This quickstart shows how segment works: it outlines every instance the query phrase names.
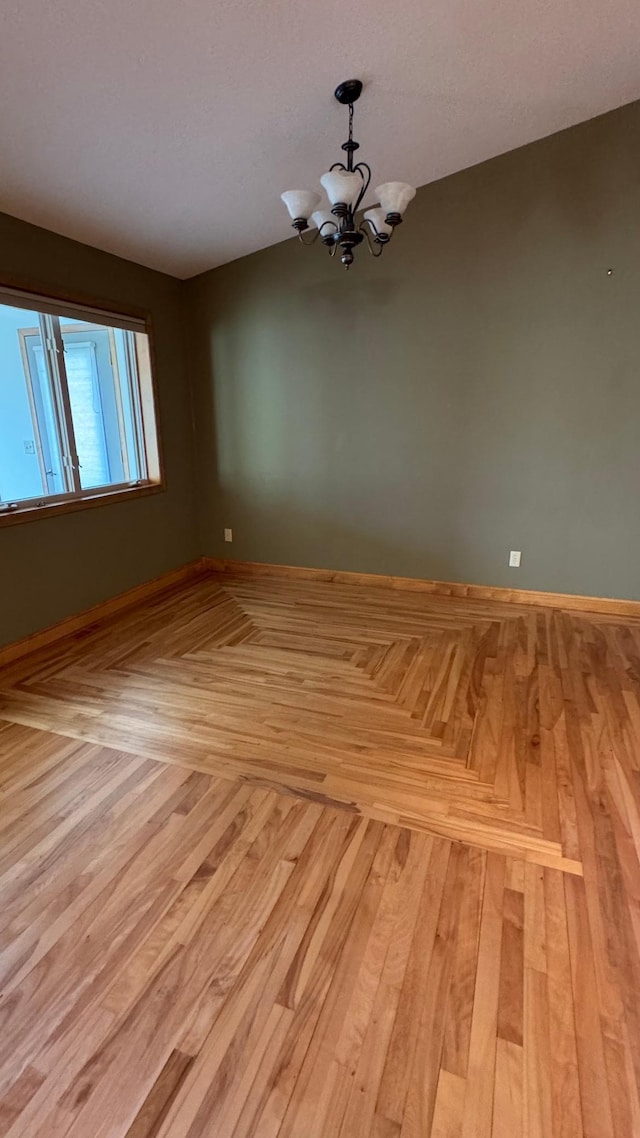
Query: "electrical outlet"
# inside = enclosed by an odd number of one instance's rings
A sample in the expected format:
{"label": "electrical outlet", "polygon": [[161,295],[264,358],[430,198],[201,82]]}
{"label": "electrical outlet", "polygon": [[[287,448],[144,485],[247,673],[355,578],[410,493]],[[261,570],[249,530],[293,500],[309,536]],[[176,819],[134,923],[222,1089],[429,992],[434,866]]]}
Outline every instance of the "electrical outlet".
{"label": "electrical outlet", "polygon": [[32,440],[24,440],[24,452],[27,454],[36,454],[35,447],[35,442]]}
{"label": "electrical outlet", "polygon": [[232,542],[233,538],[232,533],[232,528],[224,528],[224,538],[225,542]]}
{"label": "electrical outlet", "polygon": [[519,568],[521,563],[521,551],[517,551],[511,550],[509,556],[509,567]]}

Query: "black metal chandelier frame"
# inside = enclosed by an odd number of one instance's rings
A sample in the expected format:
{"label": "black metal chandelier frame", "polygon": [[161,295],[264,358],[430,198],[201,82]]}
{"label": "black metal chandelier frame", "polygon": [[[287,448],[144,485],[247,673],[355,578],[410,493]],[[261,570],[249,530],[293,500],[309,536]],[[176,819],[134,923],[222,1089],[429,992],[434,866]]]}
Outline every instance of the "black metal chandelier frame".
{"label": "black metal chandelier frame", "polygon": [[[371,182],[371,169],[366,162],[360,161],[354,165],[353,155],[361,146],[353,137],[354,104],[362,93],[363,84],[359,79],[346,80],[338,86],[334,93],[338,102],[348,107],[348,139],[340,146],[347,154],[346,164],[341,161],[335,162],[329,169],[359,174],[362,180],[362,187],[354,203],[337,203],[331,210],[337,222],[326,221],[309,237],[311,231],[306,218],[294,218],[293,225],[302,244],[310,246],[319,238],[333,257],[340,247],[342,264],[348,269],[354,260],[353,249],[366,240],[370,253],[377,258],[391,239],[391,234],[379,232],[371,220],[366,218],[358,225],[356,221],[356,214]],[[400,213],[390,211],[385,218],[385,222],[393,231],[403,220]]]}

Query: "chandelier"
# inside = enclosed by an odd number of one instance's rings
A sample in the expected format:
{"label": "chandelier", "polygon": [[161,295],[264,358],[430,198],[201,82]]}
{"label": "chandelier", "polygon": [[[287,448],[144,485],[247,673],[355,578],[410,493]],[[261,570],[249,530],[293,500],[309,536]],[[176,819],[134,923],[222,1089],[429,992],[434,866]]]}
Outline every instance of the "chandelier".
{"label": "chandelier", "polygon": [[376,188],[375,193],[380,205],[365,211],[363,221],[358,225],[355,216],[371,180],[371,168],[364,162],[353,163],[353,156],[360,146],[353,138],[353,120],[354,104],[361,95],[363,83],[353,78],[342,83],[335,89],[335,98],[343,105],[349,106],[348,140],[341,145],[347,156],[347,163],[335,162],[319,180],[327,195],[329,208],[317,208],[321,200],[320,195],[312,191],[290,190],[281,194],[301,243],[311,245],[319,238],[332,257],[341,248],[341,262],[347,270],[354,261],[354,248],[366,239],[370,252],[377,258],[391,239],[395,228],[402,222],[404,212],[416,193],[415,188],[404,182],[388,182]]}

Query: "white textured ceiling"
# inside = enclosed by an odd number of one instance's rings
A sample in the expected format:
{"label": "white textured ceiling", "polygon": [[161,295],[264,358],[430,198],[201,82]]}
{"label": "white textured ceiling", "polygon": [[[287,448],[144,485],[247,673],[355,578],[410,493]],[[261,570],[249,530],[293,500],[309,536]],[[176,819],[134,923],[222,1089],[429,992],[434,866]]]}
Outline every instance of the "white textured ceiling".
{"label": "white textured ceiling", "polygon": [[396,178],[420,185],[640,97],[640,0],[258,0],[4,0],[0,26],[0,210],[183,278],[281,240],[293,232],[278,193],[287,188],[316,188],[319,175],[340,157],[347,112],[333,100],[333,87],[344,78],[361,77],[367,86],[356,109],[355,134],[373,170],[373,184]]}

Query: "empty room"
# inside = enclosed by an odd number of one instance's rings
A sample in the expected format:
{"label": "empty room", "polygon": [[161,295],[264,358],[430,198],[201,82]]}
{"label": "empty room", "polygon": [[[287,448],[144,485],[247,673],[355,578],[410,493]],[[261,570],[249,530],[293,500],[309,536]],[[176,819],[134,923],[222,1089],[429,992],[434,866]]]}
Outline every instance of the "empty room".
{"label": "empty room", "polygon": [[0,1127],[1,1138],[640,1138],[640,7],[636,0],[567,0],[562,4],[401,0],[397,3],[121,0],[25,0],[5,6],[0,37]]}

